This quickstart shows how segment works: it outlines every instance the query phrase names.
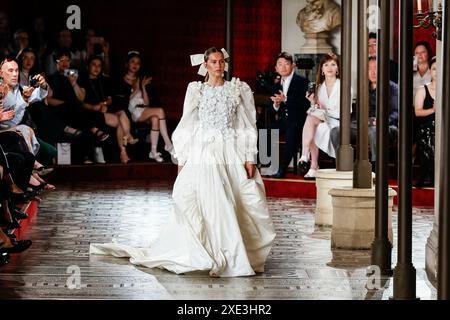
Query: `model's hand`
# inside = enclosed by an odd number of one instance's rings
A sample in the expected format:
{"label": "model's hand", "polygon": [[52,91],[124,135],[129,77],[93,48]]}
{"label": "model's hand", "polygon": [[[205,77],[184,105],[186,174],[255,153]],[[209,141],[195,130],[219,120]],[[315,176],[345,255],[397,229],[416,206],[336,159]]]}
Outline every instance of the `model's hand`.
{"label": "model's hand", "polygon": [[246,169],[248,179],[252,179],[254,177],[256,169],[256,165],[250,162],[245,162],[244,167],[245,165],[245,171]]}

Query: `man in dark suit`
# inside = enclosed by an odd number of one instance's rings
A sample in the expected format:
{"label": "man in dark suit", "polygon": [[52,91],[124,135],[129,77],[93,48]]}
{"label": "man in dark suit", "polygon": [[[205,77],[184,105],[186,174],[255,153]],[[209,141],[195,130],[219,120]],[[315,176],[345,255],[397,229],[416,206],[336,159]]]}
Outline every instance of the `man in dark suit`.
{"label": "man in dark suit", "polygon": [[[286,142],[284,153],[278,172],[271,177],[276,178],[284,178],[289,164],[295,154],[298,150],[298,143],[301,139],[301,131],[305,122],[306,116],[306,112],[310,105],[309,101],[305,98],[309,81],[305,78],[300,76],[295,73],[295,66],[292,55],[286,52],[282,52],[277,56],[276,65],[276,72],[281,76],[281,80],[274,85],[271,101],[268,111],[268,118],[276,120],[275,125],[272,129],[279,129],[285,132]],[[269,129],[273,125],[269,124]]]}

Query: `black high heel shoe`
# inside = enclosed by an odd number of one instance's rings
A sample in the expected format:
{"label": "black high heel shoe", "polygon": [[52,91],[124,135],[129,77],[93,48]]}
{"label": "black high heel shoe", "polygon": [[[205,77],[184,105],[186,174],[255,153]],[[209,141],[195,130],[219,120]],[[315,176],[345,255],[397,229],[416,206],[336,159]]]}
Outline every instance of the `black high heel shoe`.
{"label": "black high heel shoe", "polygon": [[12,230],[21,228],[20,224],[18,222],[15,218],[12,218],[12,220],[7,222],[6,225],[6,229],[8,230]]}
{"label": "black high heel shoe", "polygon": [[29,217],[28,214],[25,213],[16,208],[13,208],[12,213],[11,211],[13,218],[15,218],[17,220],[27,219]]}
{"label": "black high heel shoe", "polygon": [[16,203],[26,203],[30,201],[33,197],[34,195],[28,192],[23,192],[25,193],[18,194],[14,193],[10,193],[10,197],[13,202]]}
{"label": "black high heel shoe", "polygon": [[37,185],[34,185],[30,184],[29,187],[30,187],[34,190],[33,191],[37,192],[41,192],[44,188],[46,184],[47,183],[40,183],[40,184],[36,186]]}
{"label": "black high heel shoe", "polygon": [[24,251],[30,247],[32,243],[32,241],[30,240],[15,240],[11,239],[11,244],[14,246],[9,248],[5,247],[0,247],[0,254],[5,254],[3,253],[9,254],[20,253]]}

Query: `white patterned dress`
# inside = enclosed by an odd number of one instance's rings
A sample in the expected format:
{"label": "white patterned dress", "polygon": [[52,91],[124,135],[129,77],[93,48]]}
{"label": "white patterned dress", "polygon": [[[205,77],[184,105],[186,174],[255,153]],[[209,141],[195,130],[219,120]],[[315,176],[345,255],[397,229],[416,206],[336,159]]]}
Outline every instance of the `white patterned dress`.
{"label": "white patterned dress", "polygon": [[247,84],[233,79],[218,87],[210,87],[207,83],[195,82],[190,83],[187,90],[182,118],[172,137],[177,159],[180,165],[184,165],[174,185],[173,195],[174,204],[170,220],[164,228],[155,242],[145,249],[135,248],[116,243],[106,244],[91,244],[91,254],[105,254],[120,257],[130,257],[130,263],[151,268],[158,267],[177,273],[205,270],[214,276],[229,277],[253,275],[257,272],[263,272],[265,263],[271,249],[275,236],[274,228],[268,209],[263,182],[258,171],[253,179],[248,179],[244,165],[245,161],[254,161],[257,151],[256,115],[252,92]]}

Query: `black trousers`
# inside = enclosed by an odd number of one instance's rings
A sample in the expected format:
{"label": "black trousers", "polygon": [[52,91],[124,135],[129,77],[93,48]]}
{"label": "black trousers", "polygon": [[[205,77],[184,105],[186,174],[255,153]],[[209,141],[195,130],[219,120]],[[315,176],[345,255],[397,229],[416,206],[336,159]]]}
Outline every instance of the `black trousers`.
{"label": "black trousers", "polygon": [[297,152],[299,147],[299,143],[301,135],[300,132],[300,124],[297,122],[289,122],[284,120],[277,123],[269,126],[268,138],[269,142],[269,146],[271,145],[270,136],[270,130],[279,129],[281,134],[285,132],[286,142],[283,154],[278,172],[285,174],[289,165]]}
{"label": "black trousers", "polygon": [[64,136],[64,131],[66,124],[64,120],[57,116],[57,112],[52,112],[52,107],[50,107],[41,102],[37,102],[30,105],[27,109],[30,113],[32,120],[35,122],[37,129],[35,133],[37,137],[53,145],[57,142],[62,140]]}
{"label": "black trousers", "polygon": [[64,127],[67,125],[85,131],[87,131],[92,128],[96,127],[102,130],[105,130],[107,126],[106,126],[104,114],[100,112],[85,109],[81,106],[68,103],[66,103],[56,107],[50,107],[49,110],[53,115],[54,119],[55,118],[61,119],[62,123],[64,123]]}
{"label": "black trousers", "polygon": [[[11,174],[17,186],[25,191],[29,184],[29,180],[34,166],[35,156],[31,153],[22,149],[19,143],[19,139],[24,139],[14,132],[4,132],[0,134],[0,164],[4,169],[4,174]],[[2,148],[3,145],[6,148]]]}

